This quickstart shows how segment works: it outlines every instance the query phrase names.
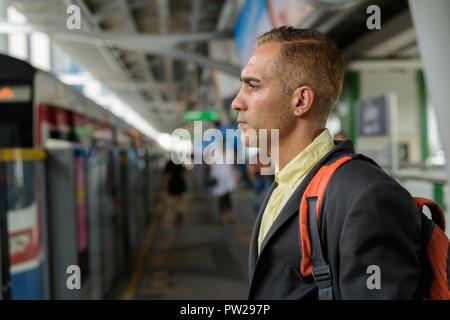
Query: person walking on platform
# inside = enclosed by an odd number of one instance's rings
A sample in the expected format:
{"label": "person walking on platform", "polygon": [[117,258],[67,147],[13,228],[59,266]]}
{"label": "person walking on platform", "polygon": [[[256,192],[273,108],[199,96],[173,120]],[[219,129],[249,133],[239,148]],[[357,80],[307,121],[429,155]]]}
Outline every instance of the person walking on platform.
{"label": "person walking on platform", "polygon": [[[250,245],[249,258],[250,299],[416,299],[419,294],[421,267],[420,234],[421,224],[416,205],[408,192],[370,159],[355,154],[351,140],[334,143],[325,123],[342,89],[344,74],[343,54],[333,42],[317,31],[282,26],[259,36],[257,49],[241,73],[242,87],[232,103],[232,109],[237,110],[242,142],[251,146],[251,138],[259,136],[249,132],[267,130],[267,150],[271,150],[271,130],[278,130],[279,145],[275,179],[256,219]],[[308,186],[313,176],[322,168],[326,169],[343,161],[347,161],[338,168],[329,181],[319,203],[318,196],[306,196],[315,193]],[[306,208],[306,217],[300,214]]]}
{"label": "person walking on platform", "polygon": [[219,222],[222,226],[226,223],[234,223],[235,219],[233,213],[231,194],[235,187],[239,175],[235,172],[233,164],[227,163],[226,158],[226,148],[224,140],[223,142],[223,148],[218,148],[214,151],[218,153],[215,157],[214,161],[211,161],[209,168],[209,176],[208,180],[210,181],[210,192],[218,199],[219,211]]}
{"label": "person walking on platform", "polygon": [[342,131],[341,131],[337,133],[336,133],[333,138],[335,140],[337,140],[344,141],[348,139],[346,134]]}
{"label": "person walking on platform", "polygon": [[274,170],[275,170],[272,159],[269,164],[262,164],[260,158],[259,153],[256,156],[256,164],[249,163],[246,168],[248,176],[253,188],[254,194],[254,209],[256,215],[259,211],[260,207],[274,180]]}
{"label": "person walking on platform", "polygon": [[164,182],[164,190],[167,190],[171,198],[172,210],[174,210],[175,218],[175,222],[181,222],[184,217],[184,194],[186,190],[186,184],[184,179],[185,169],[182,164],[176,164],[171,160],[169,160],[166,165],[165,169]]}

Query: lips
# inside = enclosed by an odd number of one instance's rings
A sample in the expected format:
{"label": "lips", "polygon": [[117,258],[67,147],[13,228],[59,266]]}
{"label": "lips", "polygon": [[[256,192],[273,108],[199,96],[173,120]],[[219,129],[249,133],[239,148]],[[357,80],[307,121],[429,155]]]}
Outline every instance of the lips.
{"label": "lips", "polygon": [[240,129],[248,124],[247,123],[247,122],[241,120],[237,120],[238,124],[238,129]]}

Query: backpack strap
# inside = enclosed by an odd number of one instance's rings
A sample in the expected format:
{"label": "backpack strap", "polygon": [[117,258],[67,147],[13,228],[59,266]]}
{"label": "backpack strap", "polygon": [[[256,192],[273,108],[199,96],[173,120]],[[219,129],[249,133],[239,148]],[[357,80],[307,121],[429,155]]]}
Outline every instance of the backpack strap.
{"label": "backpack strap", "polygon": [[313,278],[318,287],[319,300],[332,300],[333,298],[332,283],[331,270],[324,257],[321,246],[317,220],[316,219],[316,211],[318,196],[307,197],[308,207],[308,215],[310,236],[312,252],[311,258],[312,262],[312,272]]}
{"label": "backpack strap", "polygon": [[323,255],[320,238],[320,233],[318,225],[320,209],[324,194],[329,181],[336,170],[345,163],[361,155],[357,154],[351,154],[349,155],[343,155],[334,159],[321,167],[308,185],[302,197],[300,205],[299,215],[300,237],[302,256],[301,260],[300,271],[303,276],[313,275],[314,280],[318,287],[319,295],[319,300],[329,300],[333,299],[331,270]]}
{"label": "backpack strap", "polygon": [[431,217],[434,223],[436,223],[445,233],[445,217],[442,209],[438,203],[430,199],[419,197],[414,197],[414,200],[416,204],[419,211],[420,212],[424,211],[423,210],[423,206],[425,205],[429,208],[431,213]]}

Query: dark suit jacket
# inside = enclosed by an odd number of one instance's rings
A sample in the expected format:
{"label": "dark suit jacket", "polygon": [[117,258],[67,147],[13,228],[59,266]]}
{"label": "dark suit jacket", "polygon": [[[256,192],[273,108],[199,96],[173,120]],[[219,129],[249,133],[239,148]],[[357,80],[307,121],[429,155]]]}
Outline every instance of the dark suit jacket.
{"label": "dark suit jacket", "polygon": [[[333,291],[335,299],[412,299],[418,296],[423,255],[420,246],[421,219],[411,195],[376,164],[362,159],[355,159],[346,163],[335,172],[326,189],[319,219],[319,227],[324,255],[330,265],[333,279]],[[301,251],[299,229],[299,208],[302,195],[312,177],[324,163],[338,155],[354,152],[352,142],[348,140],[338,144],[310,171],[282,209],[267,234],[261,246],[261,252],[258,258],[258,237],[262,216],[270,196],[277,184],[274,182],[263,204],[256,220],[250,245],[249,260],[249,274],[250,284],[249,299],[317,299],[317,289],[312,276],[304,276],[300,274]],[[375,265],[380,268],[381,289],[369,290],[367,283],[372,271],[368,273],[367,267]]]}

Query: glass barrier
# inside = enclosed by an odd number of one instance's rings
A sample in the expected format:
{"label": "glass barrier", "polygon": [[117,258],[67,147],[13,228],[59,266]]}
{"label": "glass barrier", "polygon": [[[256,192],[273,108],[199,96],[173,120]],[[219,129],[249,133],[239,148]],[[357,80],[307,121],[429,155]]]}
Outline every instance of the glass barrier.
{"label": "glass barrier", "polygon": [[49,275],[48,242],[46,228],[47,223],[45,169],[46,151],[41,149],[0,149],[0,196],[1,236],[2,248],[1,252],[3,299],[46,299],[50,297]]}
{"label": "glass barrier", "polygon": [[136,150],[131,149],[127,151],[121,151],[120,159],[121,169],[121,199],[122,205],[121,209],[124,225],[124,240],[127,253],[135,253],[144,237],[146,229],[146,212],[148,212],[145,207],[147,202],[145,192],[145,180],[147,177],[145,173],[145,162]]}
{"label": "glass barrier", "polygon": [[77,247],[78,261],[81,273],[83,274],[81,286],[84,287],[90,276],[90,268],[88,240],[89,233],[88,228],[87,193],[87,184],[86,180],[87,172],[87,166],[86,161],[87,155],[84,149],[80,148],[75,148],[74,153],[75,157],[74,161],[75,171],[75,185],[76,201],[75,206],[76,213]]}
{"label": "glass barrier", "polygon": [[96,290],[95,298],[103,297],[112,287],[115,279],[120,271],[120,265],[123,260],[123,246],[121,222],[119,215],[118,198],[118,151],[97,148],[90,151],[88,163],[88,188],[90,195],[90,213],[96,220],[96,224],[93,223],[91,228],[92,234],[98,236],[99,245],[96,253],[94,253],[96,259],[100,265],[99,274],[95,277],[102,291]]}

